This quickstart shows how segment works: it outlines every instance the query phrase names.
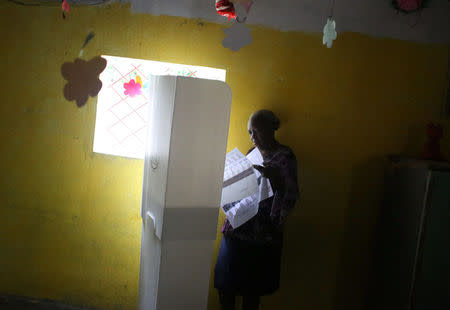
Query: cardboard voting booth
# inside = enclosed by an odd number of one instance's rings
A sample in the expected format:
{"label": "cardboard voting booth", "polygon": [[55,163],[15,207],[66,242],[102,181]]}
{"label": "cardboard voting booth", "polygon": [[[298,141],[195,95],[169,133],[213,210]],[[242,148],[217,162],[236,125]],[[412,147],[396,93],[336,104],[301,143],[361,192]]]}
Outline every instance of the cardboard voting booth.
{"label": "cardboard voting booth", "polygon": [[140,265],[139,310],[206,309],[214,242],[216,235],[218,213],[221,200],[231,102],[231,91],[226,83],[217,81],[170,76],[152,76],[149,90],[151,99],[147,147],[144,161],[143,188],[141,214],[143,220]]}

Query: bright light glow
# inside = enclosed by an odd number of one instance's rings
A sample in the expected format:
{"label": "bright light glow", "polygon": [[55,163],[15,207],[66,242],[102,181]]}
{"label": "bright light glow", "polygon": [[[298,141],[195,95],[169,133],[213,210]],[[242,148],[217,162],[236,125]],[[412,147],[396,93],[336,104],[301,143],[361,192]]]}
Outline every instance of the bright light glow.
{"label": "bright light glow", "polygon": [[[102,55],[107,61],[107,66],[100,76],[103,86],[98,95],[93,151],[97,153],[144,159],[148,109],[152,105],[149,101],[149,75],[173,75],[215,80],[225,81],[226,74],[225,70],[206,67],[177,64]],[[133,79],[137,82],[140,78],[142,82],[141,94],[133,97],[124,94],[124,84]]]}

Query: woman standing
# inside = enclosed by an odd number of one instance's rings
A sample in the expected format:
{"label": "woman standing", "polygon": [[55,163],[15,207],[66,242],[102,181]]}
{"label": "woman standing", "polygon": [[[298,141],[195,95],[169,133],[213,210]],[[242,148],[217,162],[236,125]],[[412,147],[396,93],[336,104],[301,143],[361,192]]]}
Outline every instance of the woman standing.
{"label": "woman standing", "polygon": [[297,162],[295,156],[290,148],[277,142],[274,136],[275,131],[279,128],[280,122],[273,112],[266,110],[260,110],[251,115],[248,124],[248,130],[251,140],[261,153],[264,161],[263,166],[253,166],[265,177],[269,179],[274,193],[272,197],[260,201],[257,215],[241,226],[234,229],[226,219],[222,231],[224,236],[220,248],[215,270],[214,284],[219,293],[222,310],[235,310],[235,296],[243,296],[243,310],[258,310],[260,296],[272,294],[279,288],[280,270],[283,236],[283,225],[289,212],[294,206],[299,196],[297,177]]}

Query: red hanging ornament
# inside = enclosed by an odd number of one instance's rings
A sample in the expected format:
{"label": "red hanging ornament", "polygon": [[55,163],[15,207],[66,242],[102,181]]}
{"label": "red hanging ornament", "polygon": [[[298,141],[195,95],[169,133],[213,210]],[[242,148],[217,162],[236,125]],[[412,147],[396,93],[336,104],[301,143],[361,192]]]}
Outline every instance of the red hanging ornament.
{"label": "red hanging ornament", "polygon": [[397,0],[397,5],[398,3],[399,8],[405,11],[414,11],[420,8],[422,5],[423,0]]}
{"label": "red hanging ornament", "polygon": [[417,11],[423,8],[424,6],[424,2],[427,0],[393,0],[393,4],[396,9],[405,13],[409,13]]}
{"label": "red hanging ornament", "polygon": [[227,17],[229,20],[237,18],[236,17],[236,12],[233,3],[228,0],[216,0],[216,9],[218,14]]}
{"label": "red hanging ornament", "polygon": [[69,12],[70,11],[70,7],[67,1],[66,0],[62,0],[62,7],[61,5],[63,19],[65,19],[66,15],[65,17],[65,12]]}

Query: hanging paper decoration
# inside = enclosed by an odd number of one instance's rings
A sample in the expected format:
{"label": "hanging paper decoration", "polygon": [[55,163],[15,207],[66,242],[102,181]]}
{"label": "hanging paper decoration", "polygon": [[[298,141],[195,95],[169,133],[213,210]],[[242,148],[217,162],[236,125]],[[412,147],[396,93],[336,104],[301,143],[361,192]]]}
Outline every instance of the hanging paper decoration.
{"label": "hanging paper decoration", "polygon": [[216,0],[216,5],[215,3],[216,10],[219,15],[227,17],[229,20],[234,19],[236,18],[236,14],[234,5],[233,4],[233,3],[228,0]]}
{"label": "hanging paper decoration", "polygon": [[427,0],[393,0],[392,3],[394,7],[395,8],[399,11],[401,11],[405,13],[411,13],[419,10],[423,8],[426,1]]}
{"label": "hanging paper decoration", "polygon": [[325,26],[324,25],[323,34],[324,32],[323,38],[323,42],[324,46],[326,43],[327,47],[327,48],[331,48],[333,43],[333,40],[336,40],[337,36],[337,33],[335,29],[336,25],[335,21],[334,21],[333,17],[329,17]]}
{"label": "hanging paper decoration", "polygon": [[132,97],[136,96],[141,94],[141,84],[137,83],[136,83],[134,79],[131,79],[128,83],[124,83],[124,87],[125,89],[124,94],[129,96]]}
{"label": "hanging paper decoration", "polygon": [[85,105],[89,97],[89,96],[94,97],[98,94],[102,87],[102,83],[99,78],[100,73],[106,68],[107,62],[104,58],[97,56],[88,61],[77,58],[73,63],[67,62],[62,65],[61,70],[62,76],[68,81],[64,88],[64,97],[70,101],[75,100],[78,107]]}
{"label": "hanging paper decoration", "polygon": [[[253,1],[245,0],[231,0],[234,4],[229,2],[225,3],[231,5],[233,10],[233,17],[235,21],[232,26],[223,30],[226,36],[222,42],[223,46],[232,50],[233,51],[237,51],[243,47],[251,43],[252,41],[250,30],[245,24],[249,11],[253,4]],[[220,2],[222,2],[221,5],[225,1],[216,1],[216,9]]]}
{"label": "hanging paper decoration", "polygon": [[62,0],[62,15],[65,20],[66,15],[65,17],[65,12],[69,12],[70,11],[70,7],[67,1],[66,0]]}
{"label": "hanging paper decoration", "polygon": [[244,7],[247,13],[248,13],[250,9],[254,2],[251,0],[229,0],[234,4],[235,8],[238,4]]}
{"label": "hanging paper decoration", "polygon": [[330,0],[329,10],[330,12],[329,16],[325,25],[323,29],[323,45],[327,45],[327,48],[331,48],[334,40],[336,40],[337,36],[336,27],[336,23],[334,19],[334,14],[335,0]]}
{"label": "hanging paper decoration", "polygon": [[245,23],[247,19],[251,6],[252,8],[253,2],[251,1],[252,2],[245,1],[247,2],[238,2],[234,3],[235,11],[235,18],[237,22],[241,23]]}
{"label": "hanging paper decoration", "polygon": [[251,2],[242,2],[241,5],[245,8],[247,13],[249,13],[250,9],[252,6],[253,5],[253,1],[249,1]]}
{"label": "hanging paper decoration", "polygon": [[232,50],[233,51],[237,51],[243,47],[250,44],[252,41],[252,37],[250,31],[250,29],[246,27],[244,23],[235,22],[231,27],[223,30],[226,36],[222,42],[223,46]]}

